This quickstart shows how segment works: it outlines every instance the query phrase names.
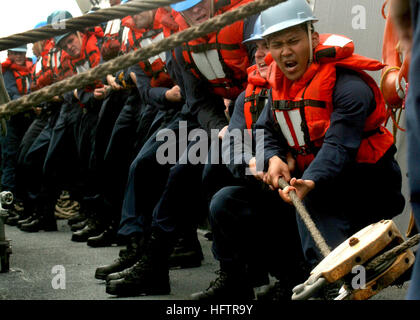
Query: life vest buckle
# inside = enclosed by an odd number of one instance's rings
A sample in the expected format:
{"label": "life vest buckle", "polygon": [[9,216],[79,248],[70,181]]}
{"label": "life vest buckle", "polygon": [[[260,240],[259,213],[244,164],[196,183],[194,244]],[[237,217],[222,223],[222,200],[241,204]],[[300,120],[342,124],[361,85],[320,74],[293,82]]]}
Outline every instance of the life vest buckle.
{"label": "life vest buckle", "polygon": [[273,101],[273,104],[272,104],[275,111],[289,111],[293,109],[293,106],[291,106],[291,101],[287,100],[277,100]]}
{"label": "life vest buckle", "polygon": [[299,155],[302,156],[307,156],[314,153],[312,151],[310,147],[304,146],[300,146],[296,148],[293,148],[292,150],[292,154],[295,156]]}

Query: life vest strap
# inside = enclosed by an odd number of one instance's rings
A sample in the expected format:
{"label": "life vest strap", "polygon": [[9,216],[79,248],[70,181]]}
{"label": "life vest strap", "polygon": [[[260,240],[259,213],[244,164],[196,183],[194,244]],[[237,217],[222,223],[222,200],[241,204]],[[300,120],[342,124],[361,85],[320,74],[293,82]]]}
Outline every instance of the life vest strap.
{"label": "life vest strap", "polygon": [[231,4],[231,1],[229,0],[219,0],[215,5],[215,11],[217,11],[222,8]]}
{"label": "life vest strap", "polygon": [[213,43],[201,43],[203,44],[191,45],[183,45],[183,50],[189,51],[193,53],[202,53],[211,50],[237,50],[241,47],[237,44],[233,44]]}
{"label": "life vest strap", "polygon": [[373,135],[377,133],[381,134],[381,131],[379,126],[378,128],[368,131],[363,132],[362,135],[362,139],[364,139],[368,138]]}
{"label": "life vest strap", "polygon": [[310,106],[311,107],[326,108],[326,104],[325,101],[314,100],[310,99],[306,99],[297,101],[281,100],[274,100],[272,105],[273,110],[280,111],[288,111],[294,109]]}

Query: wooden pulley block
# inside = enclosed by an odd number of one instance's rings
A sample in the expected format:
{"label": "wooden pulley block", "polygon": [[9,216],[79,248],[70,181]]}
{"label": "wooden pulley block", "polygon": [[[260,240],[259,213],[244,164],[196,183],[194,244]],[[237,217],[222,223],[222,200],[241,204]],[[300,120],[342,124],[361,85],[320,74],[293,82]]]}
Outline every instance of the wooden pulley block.
{"label": "wooden pulley block", "polygon": [[[391,284],[412,266],[415,260],[415,256],[409,248],[398,255],[380,262],[377,260],[371,264],[372,260],[378,257],[404,242],[403,238],[395,223],[391,220],[384,220],[370,225],[361,230],[345,241],[337,247],[327,256],[311,271],[310,276],[303,284],[296,286],[293,290],[293,300],[306,300],[316,295],[319,290],[326,285],[338,282],[344,283],[336,300],[366,300]],[[363,280],[363,285],[354,286],[353,281],[356,275],[353,273],[354,267],[362,267],[358,270],[364,270]]]}
{"label": "wooden pulley block", "polygon": [[383,249],[391,249],[391,246],[395,246],[404,242],[403,238],[395,223],[391,220],[384,220],[370,225],[361,230],[345,241],[336,248],[315,267],[311,272],[311,277],[319,278],[320,276],[326,279],[328,283],[333,283],[350,273],[355,266],[364,264],[369,260],[385,250]]}
{"label": "wooden pulley block", "polygon": [[407,250],[399,255],[394,261],[391,266],[387,268],[384,272],[375,278],[371,280],[365,285],[364,289],[360,289],[352,291],[350,295],[345,299],[350,300],[366,300],[375,295],[393,283],[397,279],[413,265],[415,260],[415,256],[411,250]]}

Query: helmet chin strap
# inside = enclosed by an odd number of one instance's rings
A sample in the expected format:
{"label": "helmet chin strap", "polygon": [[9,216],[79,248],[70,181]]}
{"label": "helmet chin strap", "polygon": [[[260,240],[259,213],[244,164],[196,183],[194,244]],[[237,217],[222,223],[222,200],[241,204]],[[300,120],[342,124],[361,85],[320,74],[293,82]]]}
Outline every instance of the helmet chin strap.
{"label": "helmet chin strap", "polygon": [[311,33],[311,23],[309,20],[307,23],[307,27],[309,42],[309,60],[308,66],[309,65],[313,62],[313,47]]}

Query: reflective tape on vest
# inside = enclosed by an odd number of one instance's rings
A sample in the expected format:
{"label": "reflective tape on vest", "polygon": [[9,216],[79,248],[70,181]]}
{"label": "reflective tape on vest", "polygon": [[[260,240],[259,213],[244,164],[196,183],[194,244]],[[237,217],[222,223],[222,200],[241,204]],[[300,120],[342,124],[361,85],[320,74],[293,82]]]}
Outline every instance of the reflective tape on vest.
{"label": "reflective tape on vest", "polygon": [[353,41],[352,40],[348,38],[337,35],[331,35],[331,36],[327,38],[327,40],[322,44],[325,46],[335,46],[342,47],[342,48],[349,43]]}
{"label": "reflective tape on vest", "polygon": [[35,69],[35,75],[37,75],[42,69],[42,57],[40,57],[40,59],[36,62]]}
{"label": "reflective tape on vest", "polygon": [[130,31],[131,30],[127,27],[124,27],[122,37],[122,45],[126,45],[124,46],[129,47],[129,43],[128,38]]}
{"label": "reflective tape on vest", "polygon": [[60,51],[56,51],[53,55],[51,61],[52,59],[52,68],[54,71],[58,69],[61,65],[61,49]]}
{"label": "reflective tape on vest", "polygon": [[[163,32],[161,32],[153,38],[146,38],[141,40],[140,43],[141,47],[146,47],[150,45],[158,42],[164,39],[164,35]],[[148,59],[149,63],[152,64],[153,64],[154,61],[160,58],[164,63],[166,60],[166,56],[165,52],[161,52],[160,54],[152,57]]]}
{"label": "reflective tape on vest", "polygon": [[118,33],[120,30],[121,24],[121,20],[119,19],[114,19],[116,20],[109,21],[107,24],[105,31],[105,35],[110,35]]}
{"label": "reflective tape on vest", "polygon": [[218,51],[215,49],[207,51],[200,53],[195,53],[191,52],[191,55],[197,67],[202,74],[209,80],[214,80],[218,78],[226,78],[226,75],[223,70],[223,67],[220,61]]}
{"label": "reflective tape on vest", "polygon": [[90,66],[89,61],[86,61],[82,64],[78,64],[80,65],[75,66],[75,68],[78,74],[79,74],[86,71],[90,69]]}
{"label": "reflective tape on vest", "polygon": [[56,64],[56,58],[57,54],[55,53],[53,53],[49,56],[51,57],[51,66],[52,70],[55,70]]}
{"label": "reflective tape on vest", "polygon": [[26,92],[24,93],[28,93],[28,92],[30,88],[30,80],[28,76],[26,76],[25,79],[26,86],[25,89]]}
{"label": "reflective tape on vest", "polygon": [[278,123],[282,132],[288,143],[292,147],[301,147],[305,146],[304,132],[302,130],[302,119],[301,114],[299,109],[293,109],[287,112],[275,110],[275,115]]}

